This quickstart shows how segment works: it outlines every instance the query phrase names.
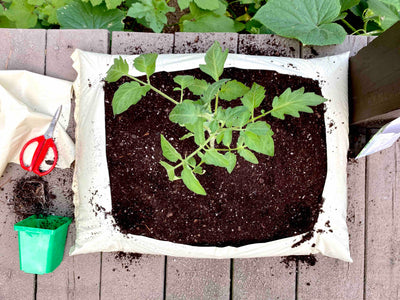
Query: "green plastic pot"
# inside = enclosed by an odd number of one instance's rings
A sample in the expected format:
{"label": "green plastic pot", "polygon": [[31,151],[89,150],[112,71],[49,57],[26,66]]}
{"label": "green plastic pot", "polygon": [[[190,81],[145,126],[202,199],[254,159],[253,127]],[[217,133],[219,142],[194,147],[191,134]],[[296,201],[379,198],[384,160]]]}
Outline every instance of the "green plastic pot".
{"label": "green plastic pot", "polygon": [[72,219],[67,217],[53,216],[34,215],[19,222],[14,225],[14,230],[18,231],[20,269],[26,273],[41,274],[49,273],[55,270],[59,265],[63,258],[66,239],[69,225],[72,221]]}

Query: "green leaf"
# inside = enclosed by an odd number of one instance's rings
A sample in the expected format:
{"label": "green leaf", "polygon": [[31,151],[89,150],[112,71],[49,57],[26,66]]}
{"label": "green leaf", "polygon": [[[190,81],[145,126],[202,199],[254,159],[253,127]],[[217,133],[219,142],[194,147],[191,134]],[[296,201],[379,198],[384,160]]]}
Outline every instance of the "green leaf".
{"label": "green leaf", "polygon": [[304,88],[301,88],[292,92],[290,88],[288,88],[278,97],[273,98],[271,115],[275,117],[283,120],[285,118],[284,114],[290,115],[294,117],[300,117],[299,112],[313,113],[313,110],[308,106],[315,106],[320,104],[327,100],[322,97],[313,93],[304,93]]}
{"label": "green leaf", "polygon": [[174,181],[180,179],[180,178],[175,175],[175,168],[167,163],[163,161],[160,161],[160,164],[166,169],[168,177],[170,181]]}
{"label": "green leaf", "polygon": [[206,172],[202,169],[202,167],[200,166],[196,166],[193,170],[194,173],[202,175]]}
{"label": "green leaf", "polygon": [[200,64],[199,66],[202,71],[210,76],[216,81],[218,81],[220,76],[222,75],[224,69],[224,65],[228,54],[228,50],[227,48],[224,52],[222,49],[217,41],[215,41],[213,45],[209,48],[207,52],[206,51],[205,60],[206,64],[204,65]]}
{"label": "green leaf", "polygon": [[138,2],[132,4],[131,8],[128,11],[127,15],[131,17],[136,18],[139,23],[151,29],[155,32],[160,33],[164,27],[167,23],[167,19],[166,14],[169,12],[174,12],[175,8],[168,6],[165,0],[138,0]]}
{"label": "green leaf", "polygon": [[194,134],[194,140],[197,145],[201,145],[204,144],[205,140],[204,131],[204,127],[203,125],[204,121],[205,120],[200,118],[195,124],[194,123],[191,129]]}
{"label": "green leaf", "polygon": [[226,6],[227,7],[226,2],[219,1],[215,0],[219,4],[219,8],[212,11],[208,10],[204,10],[200,8],[194,3],[190,3],[190,13],[182,16],[180,20],[180,30],[183,32],[236,32],[240,31],[244,29],[244,25],[242,23],[236,22],[234,20],[227,16]]}
{"label": "green leaf", "polygon": [[[379,25],[383,28],[381,29],[386,30],[389,28],[398,21],[400,20],[400,13],[396,7],[392,5],[389,5],[381,2],[390,2],[388,1],[368,0],[368,5],[369,7],[373,12],[374,13],[379,16]],[[393,1],[393,4],[396,4],[398,2]]]}
{"label": "green leaf", "polygon": [[245,130],[251,132],[255,133],[257,135],[265,135],[269,133],[270,130],[271,132],[271,126],[264,121],[258,121],[254,123],[250,123],[247,125]]}
{"label": "green leaf", "polygon": [[178,0],[177,2],[180,9],[183,10],[189,7],[189,5],[192,0]]}
{"label": "green leaf", "polygon": [[225,111],[226,123],[227,127],[236,126],[241,127],[245,125],[248,121],[251,115],[250,111],[244,106],[236,106],[238,107],[230,108],[226,109]]}
{"label": "green leaf", "polygon": [[400,11],[400,0],[379,0],[382,2],[388,5],[388,6],[392,6],[399,11]]}
{"label": "green leaf", "polygon": [[130,106],[135,104],[150,90],[150,86],[142,86],[136,82],[128,82],[121,85],[115,93],[113,99],[112,103],[113,111],[114,115],[119,114],[127,110]]}
{"label": "green leaf", "polygon": [[254,82],[251,88],[241,99],[242,103],[251,111],[258,107],[261,103],[265,97],[265,88],[258,84]]}
{"label": "green leaf", "polygon": [[228,152],[223,156],[228,160],[229,164],[226,168],[229,174],[231,173],[236,165],[236,163],[237,159],[235,154],[231,152]]}
{"label": "green leaf", "polygon": [[222,141],[225,146],[228,147],[229,147],[232,141],[232,130],[230,129],[228,129],[224,131],[223,137]]}
{"label": "green leaf", "polygon": [[213,121],[209,122],[208,127],[210,129],[211,133],[215,133],[218,130],[219,126],[218,121],[216,120],[211,120]]}
{"label": "green leaf", "polygon": [[186,134],[180,138],[180,140],[184,140],[188,138],[195,136],[194,135],[194,134],[190,132]]}
{"label": "green leaf", "polygon": [[239,155],[245,159],[246,160],[254,164],[258,164],[259,162],[257,158],[250,150],[245,149],[241,149],[239,150],[238,151]]}
{"label": "green leaf", "polygon": [[4,13],[4,16],[8,18],[10,21],[15,22],[16,28],[31,28],[35,26],[37,22],[37,16],[34,12],[35,6],[29,4],[23,0],[14,0],[8,8]]}
{"label": "green leaf", "polygon": [[113,9],[117,8],[121,4],[123,0],[105,0],[106,5],[108,9]]}
{"label": "green leaf", "polygon": [[170,113],[169,118],[172,122],[180,124],[181,126],[187,124],[194,124],[199,120],[201,113],[201,107],[190,100],[184,100],[183,102],[178,104],[174,107]]}
{"label": "green leaf", "polygon": [[107,75],[105,79],[108,82],[114,82],[118,80],[123,76],[128,75],[129,70],[129,66],[127,62],[121,57],[114,59],[114,63],[107,72]]}
{"label": "green leaf", "polygon": [[269,0],[265,5],[258,10],[254,17],[257,20],[277,34],[285,37],[299,39],[303,44],[316,45],[322,45],[341,44],[344,40],[346,36],[346,32],[340,24],[332,23],[340,13],[341,5],[339,0]]}
{"label": "green leaf", "polygon": [[224,132],[222,132],[218,134],[216,138],[217,145],[218,144],[220,144],[224,137]]}
{"label": "green leaf", "polygon": [[341,8],[341,12],[345,11],[359,4],[360,0],[340,0]]}
{"label": "green leaf", "polygon": [[195,167],[196,165],[196,159],[193,157],[191,157],[188,159],[188,163],[191,167]]}
{"label": "green leaf", "polygon": [[57,17],[62,29],[107,29],[111,31],[122,31],[124,27],[122,20],[125,18],[125,13],[118,9],[108,10],[105,4],[103,4],[93,7],[90,3],[84,3],[80,1],[75,1],[63,7],[62,7],[57,10]]}
{"label": "green leaf", "polygon": [[190,190],[197,194],[202,195],[206,195],[206,193],[204,189],[201,185],[197,178],[195,176],[190,168],[186,166],[185,165],[182,171],[181,176],[181,177],[184,183],[187,187]]}
{"label": "green leaf", "polygon": [[161,133],[161,147],[163,152],[163,156],[167,159],[172,162],[175,162],[182,159],[181,155],[178,152],[168,141]]}
{"label": "green leaf", "polygon": [[219,91],[222,85],[230,79],[221,79],[208,86],[207,90],[204,93],[201,98],[201,100],[205,103],[209,103],[215,98]]}
{"label": "green leaf", "polygon": [[193,83],[187,88],[195,95],[199,96],[203,94],[207,89],[209,87],[209,83],[208,83],[204,80],[194,79]]}
{"label": "green leaf", "polygon": [[223,154],[219,153],[216,149],[212,148],[205,152],[203,159],[206,164],[222,167],[226,168],[230,166],[230,162]]}
{"label": "green leaf", "polygon": [[206,10],[215,10],[219,8],[219,1],[217,0],[194,0],[194,3],[200,8]]}
{"label": "green leaf", "polygon": [[266,155],[273,156],[274,154],[274,142],[272,138],[272,132],[271,130],[271,135],[266,135],[260,136],[252,132],[248,131],[247,130],[244,134],[245,145],[250,149],[255,151]]}
{"label": "green leaf", "polygon": [[134,66],[138,71],[143,72],[147,74],[147,76],[151,76],[155,71],[156,66],[156,62],[158,55],[159,54],[153,53],[149,53],[147,54],[143,54],[134,59]]}
{"label": "green leaf", "polygon": [[179,75],[174,78],[174,82],[180,85],[181,89],[183,89],[187,88],[194,83],[194,77],[189,75]]}
{"label": "green leaf", "polygon": [[219,97],[224,100],[229,101],[236,99],[243,96],[243,95],[249,91],[249,88],[242,83],[235,80],[232,80],[223,85],[220,92]]}

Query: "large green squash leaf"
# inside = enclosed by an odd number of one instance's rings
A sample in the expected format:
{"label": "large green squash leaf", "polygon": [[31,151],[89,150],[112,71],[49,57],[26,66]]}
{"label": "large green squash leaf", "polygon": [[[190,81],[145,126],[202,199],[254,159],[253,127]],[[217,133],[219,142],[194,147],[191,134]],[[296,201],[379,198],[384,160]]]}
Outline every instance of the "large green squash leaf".
{"label": "large green squash leaf", "polygon": [[343,42],[346,36],[346,31],[338,24],[332,22],[340,15],[341,5],[339,0],[269,0],[256,14],[254,18],[271,30],[277,34],[285,37],[299,39],[303,44],[316,45],[324,45],[339,44]]}
{"label": "large green squash leaf", "polygon": [[84,3],[80,1],[75,1],[57,10],[57,17],[62,29],[107,29],[111,31],[123,31],[124,25],[122,21],[125,15],[120,9],[113,9],[109,10],[104,3],[94,7],[89,3]]}

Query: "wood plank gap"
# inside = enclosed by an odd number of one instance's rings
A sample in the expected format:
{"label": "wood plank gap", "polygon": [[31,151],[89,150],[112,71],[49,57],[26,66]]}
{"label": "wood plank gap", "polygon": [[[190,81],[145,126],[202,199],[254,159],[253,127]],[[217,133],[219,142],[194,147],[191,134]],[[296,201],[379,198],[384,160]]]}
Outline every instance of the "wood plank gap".
{"label": "wood plank gap", "polygon": [[[366,291],[367,271],[367,252],[368,230],[368,223],[367,219],[368,213],[368,207],[367,202],[369,198],[369,193],[368,186],[370,170],[368,167],[369,163],[369,159],[368,155],[365,159],[365,204],[364,213],[365,217],[364,228],[364,265],[363,269],[364,273],[363,280],[364,280],[363,287],[363,300],[366,300]],[[369,141],[373,135],[373,134],[370,129],[367,129],[366,134],[366,141]]]}
{"label": "wood plank gap", "polygon": [[234,259],[230,259],[230,284],[229,299],[232,300],[233,300],[233,296],[234,282]]}
{"label": "wood plank gap", "polygon": [[[299,263],[297,260],[296,262],[295,279],[295,290],[294,297],[295,295],[295,300],[298,300],[298,292],[299,276]],[[301,44],[300,47],[302,47]]]}
{"label": "wood plank gap", "polygon": [[[367,250],[368,230],[367,213],[368,209],[367,200],[369,196],[368,185],[369,172],[368,169],[368,157],[366,157],[365,162],[365,197],[364,202],[365,200],[364,215],[365,220],[364,225],[364,254],[363,275],[363,300],[367,299],[366,298],[366,286],[367,266]],[[370,136],[369,131],[367,131],[367,141],[369,140]]]}
{"label": "wood plank gap", "polygon": [[47,56],[47,38],[48,30],[46,30],[45,35],[45,40],[44,45],[45,43],[44,56],[44,75],[48,74],[47,73],[47,58],[46,60]]}
{"label": "wood plank gap", "polygon": [[167,286],[167,270],[168,256],[165,256],[164,259],[164,276],[163,293],[163,300],[166,300],[166,296],[167,292],[166,294]]}
{"label": "wood plank gap", "polygon": [[37,276],[39,275],[35,274],[34,277],[34,293],[33,297],[34,295],[33,299],[36,300],[37,300]]}
{"label": "wood plank gap", "polygon": [[100,271],[99,278],[99,300],[101,300],[101,292],[102,276],[102,265],[103,259],[102,261],[103,256],[103,252],[100,252],[100,268],[99,273]]}

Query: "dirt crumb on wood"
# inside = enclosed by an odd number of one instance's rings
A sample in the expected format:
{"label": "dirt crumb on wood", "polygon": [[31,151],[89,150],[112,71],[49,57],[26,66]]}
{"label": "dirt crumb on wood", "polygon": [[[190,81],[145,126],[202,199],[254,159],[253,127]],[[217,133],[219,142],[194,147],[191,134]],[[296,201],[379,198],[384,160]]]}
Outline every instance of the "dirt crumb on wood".
{"label": "dirt crumb on wood", "polygon": [[288,256],[282,258],[281,263],[285,264],[286,268],[292,267],[294,265],[292,264],[301,263],[307,266],[307,267],[316,265],[317,259],[314,254],[310,254],[310,255]]}
{"label": "dirt crumb on wood", "polygon": [[[134,262],[135,264],[139,263],[140,259],[142,256],[143,255],[139,253],[127,252],[117,252],[115,255],[115,257],[116,261],[120,262],[123,269],[124,269],[129,272],[130,272],[130,268]],[[112,271],[116,271],[115,267]]]}

